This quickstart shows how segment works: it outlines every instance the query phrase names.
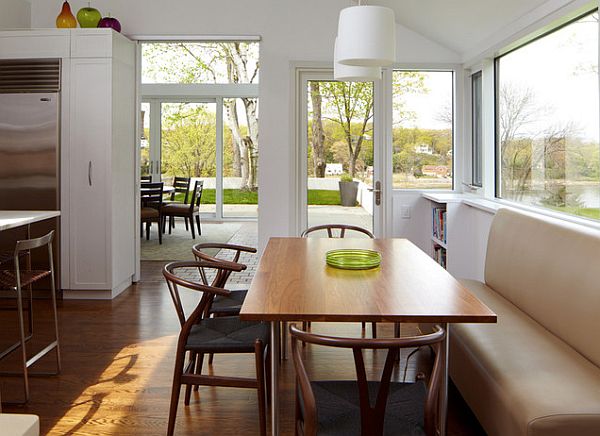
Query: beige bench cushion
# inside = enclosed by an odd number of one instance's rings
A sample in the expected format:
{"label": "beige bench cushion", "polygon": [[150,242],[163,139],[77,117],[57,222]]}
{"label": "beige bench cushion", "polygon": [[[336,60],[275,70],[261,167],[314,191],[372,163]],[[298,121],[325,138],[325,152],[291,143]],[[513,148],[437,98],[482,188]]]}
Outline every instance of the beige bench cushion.
{"label": "beige bench cushion", "polygon": [[[600,369],[509,302],[482,283],[469,280],[460,280],[464,285],[498,315],[498,324],[455,324],[450,327],[450,374],[461,393],[489,435],[542,435],[546,436],[565,435],[600,435]],[[598,341],[597,336],[584,332],[579,332],[590,341]]]}
{"label": "beige bench cushion", "polygon": [[550,218],[542,218],[501,208],[495,216],[489,236],[485,270],[485,283],[549,330],[600,367],[600,306],[600,231]]}
{"label": "beige bench cushion", "polygon": [[10,414],[0,413],[0,435],[21,436],[39,436],[39,420],[38,416],[29,414]]}

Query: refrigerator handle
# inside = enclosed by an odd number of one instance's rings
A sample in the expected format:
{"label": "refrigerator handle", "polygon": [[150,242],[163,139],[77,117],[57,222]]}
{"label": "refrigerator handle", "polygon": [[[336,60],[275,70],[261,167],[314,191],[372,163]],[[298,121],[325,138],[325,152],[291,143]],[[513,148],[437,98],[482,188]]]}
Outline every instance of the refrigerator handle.
{"label": "refrigerator handle", "polygon": [[92,161],[89,161],[88,170],[88,180],[89,186],[92,186]]}

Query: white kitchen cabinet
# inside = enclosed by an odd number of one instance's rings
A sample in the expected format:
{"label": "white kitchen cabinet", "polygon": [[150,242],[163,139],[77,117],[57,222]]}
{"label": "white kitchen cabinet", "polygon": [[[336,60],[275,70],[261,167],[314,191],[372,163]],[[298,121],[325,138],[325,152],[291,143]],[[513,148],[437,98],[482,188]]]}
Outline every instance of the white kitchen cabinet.
{"label": "white kitchen cabinet", "polygon": [[61,58],[61,129],[60,138],[61,206],[61,287],[66,298],[113,298],[132,283],[136,240],[135,219],[135,130],[136,106],[135,43],[110,29],[47,29],[40,30],[0,32],[0,58]]}
{"label": "white kitchen cabinet", "polygon": [[69,289],[73,291],[89,290],[110,291],[111,298],[130,285],[134,269],[134,261],[135,105],[135,45],[121,35],[110,30],[95,29],[73,30],[71,37],[69,132],[70,153],[69,160],[70,258]]}

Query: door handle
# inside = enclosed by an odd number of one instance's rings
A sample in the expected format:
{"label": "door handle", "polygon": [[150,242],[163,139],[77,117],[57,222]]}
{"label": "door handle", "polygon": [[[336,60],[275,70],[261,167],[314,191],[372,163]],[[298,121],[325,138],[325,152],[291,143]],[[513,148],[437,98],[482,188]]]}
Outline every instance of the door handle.
{"label": "door handle", "polygon": [[375,204],[379,206],[381,203],[381,195],[382,191],[381,188],[381,184],[380,180],[375,182],[375,187],[373,188],[368,188],[369,191],[374,193],[375,195]]}
{"label": "door handle", "polygon": [[88,168],[88,180],[89,186],[92,186],[92,161],[89,161]]}
{"label": "door handle", "polygon": [[151,176],[153,173],[153,167],[154,161],[151,160],[150,163],[150,170],[149,172]]}

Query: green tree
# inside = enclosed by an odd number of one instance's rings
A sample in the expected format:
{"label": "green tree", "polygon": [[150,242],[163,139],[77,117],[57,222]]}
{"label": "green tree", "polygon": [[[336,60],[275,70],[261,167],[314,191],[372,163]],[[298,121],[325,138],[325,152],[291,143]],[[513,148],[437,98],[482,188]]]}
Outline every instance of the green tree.
{"label": "green tree", "polygon": [[[143,75],[159,82],[180,83],[253,83],[258,81],[259,66],[258,59],[258,44],[242,42],[223,42],[205,43],[179,42],[177,43],[165,43],[143,44],[144,56]],[[234,176],[242,177],[242,188],[247,189],[257,189],[256,173],[259,141],[258,134],[258,102],[256,98],[243,97],[238,99],[233,98],[224,100],[225,120],[233,138],[233,147],[224,150],[233,154],[232,159],[226,159],[232,166]],[[238,116],[238,101],[243,105],[246,120],[247,132],[243,135]]]}
{"label": "green tree", "polygon": [[214,114],[208,113],[202,105],[191,106],[183,103],[171,106],[169,113],[163,116],[162,142],[163,148],[163,170],[166,174],[174,176],[183,174],[189,177],[216,177],[216,143],[215,120]]}
{"label": "green tree", "polygon": [[354,178],[356,171],[356,164],[362,149],[366,134],[372,131],[373,105],[373,82],[337,82],[331,81],[329,82],[321,82],[321,90],[327,110],[326,118],[338,124],[344,132],[344,139],[349,158],[348,169],[349,174]]}

